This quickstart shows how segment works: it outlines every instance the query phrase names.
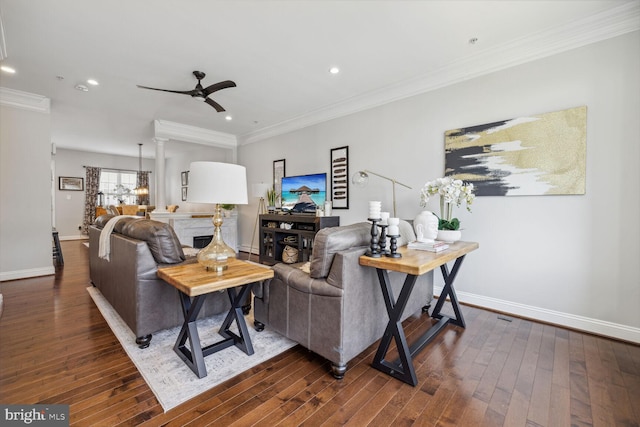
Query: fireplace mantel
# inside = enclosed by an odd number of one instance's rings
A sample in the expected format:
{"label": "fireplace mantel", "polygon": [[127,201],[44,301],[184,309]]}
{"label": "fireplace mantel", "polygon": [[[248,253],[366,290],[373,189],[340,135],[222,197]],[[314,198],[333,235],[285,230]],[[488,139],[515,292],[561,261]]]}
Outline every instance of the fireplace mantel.
{"label": "fireplace mantel", "polygon": [[[214,227],[212,221],[213,213],[201,212],[188,213],[188,212],[177,213],[161,212],[157,213],[151,212],[149,217],[154,220],[167,223],[172,226],[181,243],[190,247],[194,245],[193,238],[197,236],[208,236],[213,234]],[[237,216],[225,217],[221,229],[223,238],[226,243],[237,252]]]}

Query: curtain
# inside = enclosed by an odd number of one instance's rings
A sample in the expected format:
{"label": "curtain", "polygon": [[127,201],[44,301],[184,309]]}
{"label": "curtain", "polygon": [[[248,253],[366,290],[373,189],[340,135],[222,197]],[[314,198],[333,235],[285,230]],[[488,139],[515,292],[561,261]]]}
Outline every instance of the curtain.
{"label": "curtain", "polygon": [[97,167],[92,167],[86,166],[85,193],[85,202],[83,223],[82,230],[82,234],[88,234],[88,228],[95,220],[97,196],[99,191],[100,182],[101,168]]}
{"label": "curtain", "polygon": [[[149,189],[149,171],[139,171],[137,174],[137,188],[143,186]],[[149,195],[148,193],[145,195],[137,195],[137,205],[149,205]]]}

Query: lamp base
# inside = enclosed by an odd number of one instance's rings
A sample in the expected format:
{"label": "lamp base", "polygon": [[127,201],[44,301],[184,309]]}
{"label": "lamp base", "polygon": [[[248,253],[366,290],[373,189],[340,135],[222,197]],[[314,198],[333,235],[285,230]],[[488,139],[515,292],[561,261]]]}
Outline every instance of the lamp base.
{"label": "lamp base", "polygon": [[211,242],[204,248],[198,252],[197,261],[209,271],[214,271],[220,274],[228,268],[228,259],[237,257],[235,251],[223,241],[221,230],[221,226],[223,222],[220,205],[217,205],[215,214],[213,218],[214,232]]}

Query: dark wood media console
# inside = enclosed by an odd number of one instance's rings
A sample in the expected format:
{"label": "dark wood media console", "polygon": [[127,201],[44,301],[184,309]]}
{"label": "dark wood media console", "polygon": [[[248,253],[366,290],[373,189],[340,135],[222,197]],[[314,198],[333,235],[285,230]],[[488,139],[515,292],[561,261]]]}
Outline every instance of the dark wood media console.
{"label": "dark wood media console", "polygon": [[290,246],[298,250],[297,262],[305,262],[310,260],[315,235],[322,228],[339,226],[340,218],[336,216],[330,216],[318,217],[312,214],[264,214],[259,216],[260,250],[259,262],[265,264],[272,265],[282,261],[283,250],[286,246]]}

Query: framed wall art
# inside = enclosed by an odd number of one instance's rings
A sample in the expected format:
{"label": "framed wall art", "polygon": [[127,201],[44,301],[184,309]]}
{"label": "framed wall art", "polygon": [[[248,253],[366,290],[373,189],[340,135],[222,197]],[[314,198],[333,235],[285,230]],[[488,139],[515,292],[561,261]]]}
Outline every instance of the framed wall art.
{"label": "framed wall art", "polygon": [[335,148],[330,150],[331,172],[331,197],[333,209],[349,209],[349,177],[348,154],[348,146],[343,147]]}
{"label": "framed wall art", "polygon": [[72,191],[84,191],[84,179],[80,177],[67,177],[59,176],[59,190]]}
{"label": "framed wall art", "polygon": [[181,188],[181,192],[182,198],[181,196],[182,201],[186,201],[187,200],[187,196],[188,186],[187,188],[186,186]]}
{"label": "framed wall art", "polygon": [[[282,159],[273,161],[273,187],[279,199],[281,193],[281,184],[282,178],[286,176],[285,159]],[[279,201],[276,201],[277,207],[279,207]]]}
{"label": "framed wall art", "polygon": [[587,107],[581,106],[565,110],[517,118],[445,131],[445,175],[475,184],[477,196],[559,195],[576,195],[585,194],[586,180],[586,129]]}
{"label": "framed wall art", "polygon": [[181,173],[181,185],[183,186],[187,186],[188,184],[188,176],[189,172],[188,171],[184,171],[182,172]]}

